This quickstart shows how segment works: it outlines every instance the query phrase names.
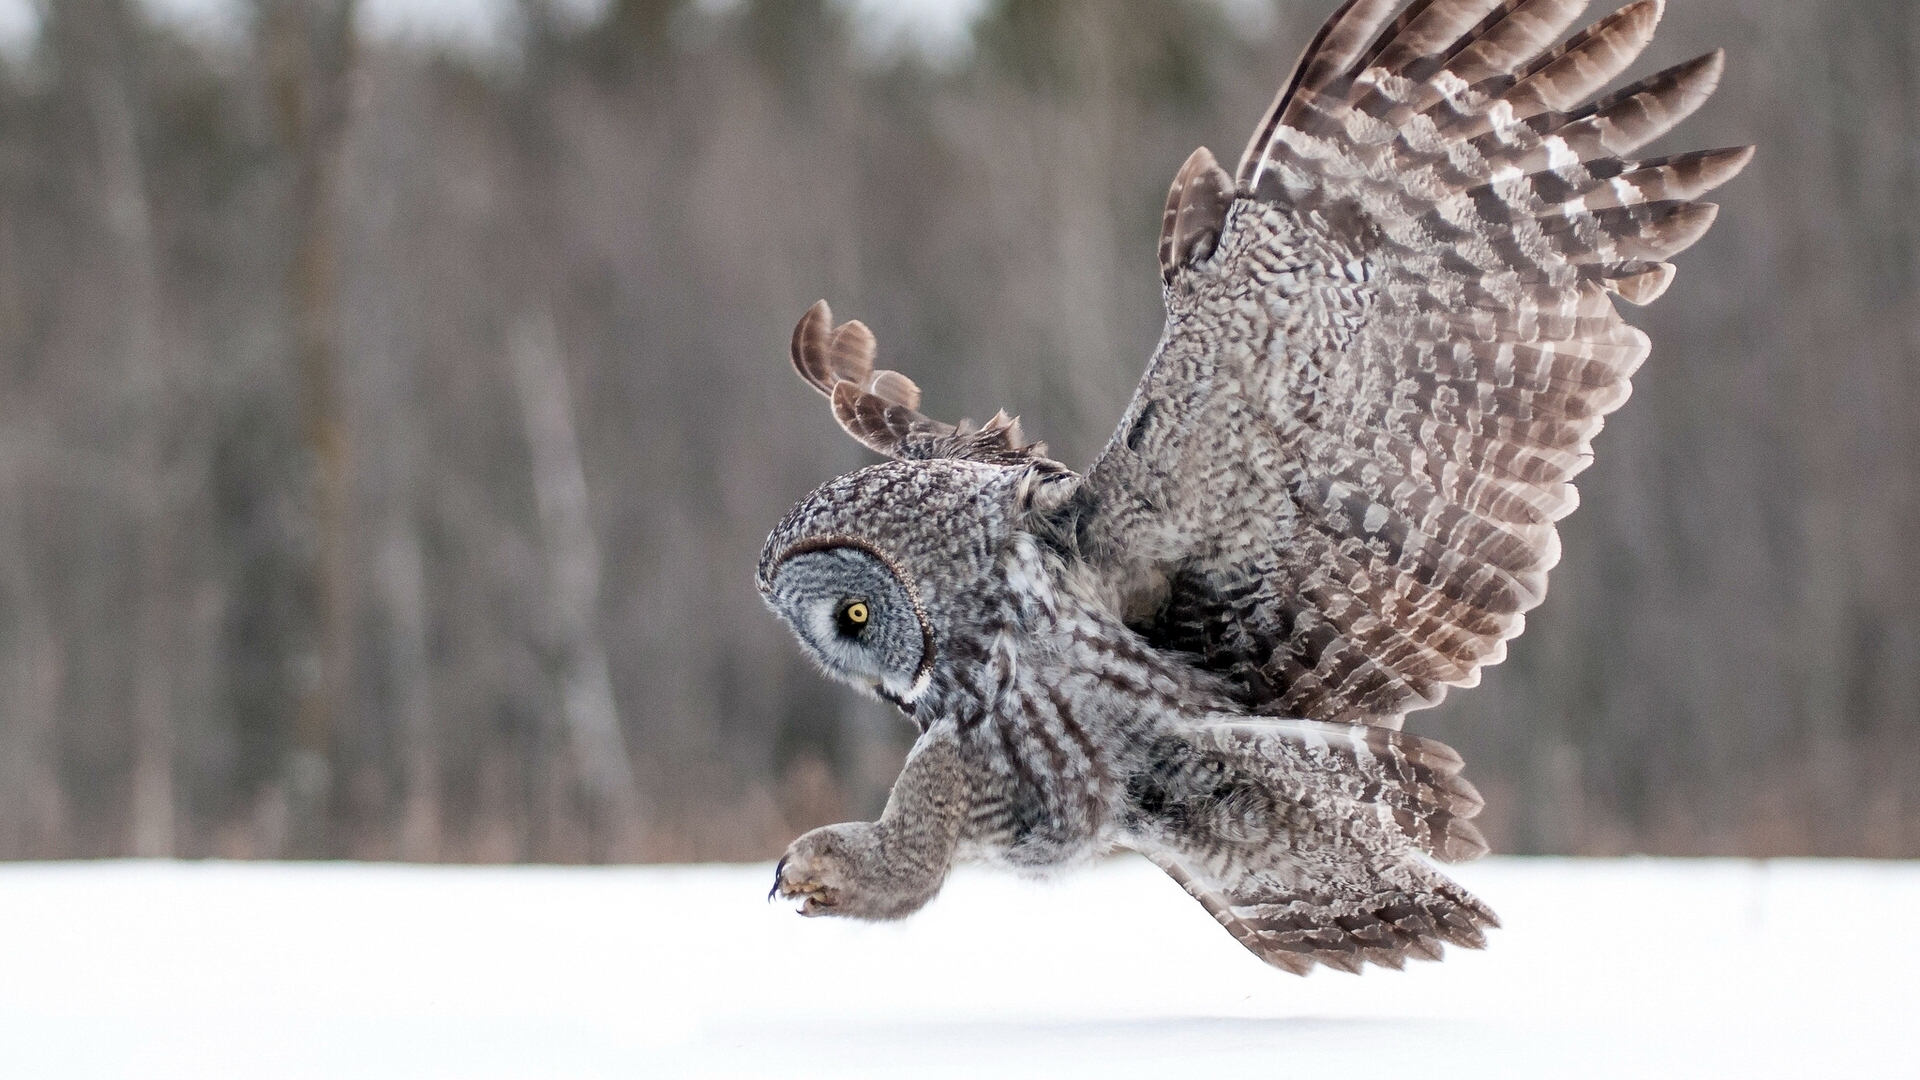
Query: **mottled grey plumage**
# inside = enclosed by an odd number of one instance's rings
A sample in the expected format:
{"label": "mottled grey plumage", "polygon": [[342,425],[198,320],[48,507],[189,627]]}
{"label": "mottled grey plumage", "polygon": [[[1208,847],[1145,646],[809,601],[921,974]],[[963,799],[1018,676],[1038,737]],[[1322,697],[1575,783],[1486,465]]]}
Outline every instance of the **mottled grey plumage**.
{"label": "mottled grey plumage", "polygon": [[1252,952],[1289,971],[1439,957],[1439,942],[1479,947],[1494,914],[1431,866],[1485,853],[1471,819],[1482,805],[1449,747],[1398,731],[1403,718],[1500,661],[1560,555],[1555,522],[1570,511],[1602,417],[1622,403],[1649,342],[1615,313],[1611,295],[1648,303],[1673,279],[1667,259],[1703,235],[1715,207],[1692,201],[1744,167],[1751,148],[1624,161],[1699,106],[1719,78],[1717,52],[1587,104],[1649,41],[1662,4],[1641,0],[1551,48],[1585,4],[1571,0],[1413,0],[1347,0],[1312,42],[1231,176],[1202,148],[1181,168],[1169,195],[1160,248],[1168,316],[1161,344],[1111,441],[1084,477],[1051,460],[1003,413],[981,427],[928,420],[910,379],[874,367],[874,336],[816,304],[794,333],[793,362],[855,439],[894,460],[824,484],[773,531],[759,566],[760,590],[826,672],[896,702],[922,732],[881,821],[816,829],[790,847],[774,886],[813,914],[900,918],[932,897],[955,859],[1051,869],[1130,847],[1163,867]]}

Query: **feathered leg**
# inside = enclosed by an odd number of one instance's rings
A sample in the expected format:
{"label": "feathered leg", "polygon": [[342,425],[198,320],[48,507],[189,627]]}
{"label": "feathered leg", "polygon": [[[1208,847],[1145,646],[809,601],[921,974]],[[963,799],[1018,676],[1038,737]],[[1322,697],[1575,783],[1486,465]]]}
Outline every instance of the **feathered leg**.
{"label": "feathered leg", "polygon": [[969,786],[959,750],[950,738],[937,734],[924,737],[910,755],[879,821],[836,824],[813,830],[793,842],[777,867],[773,893],[802,901],[801,913],[809,916],[834,915],[875,920],[905,918],[936,896],[949,870],[969,806]]}

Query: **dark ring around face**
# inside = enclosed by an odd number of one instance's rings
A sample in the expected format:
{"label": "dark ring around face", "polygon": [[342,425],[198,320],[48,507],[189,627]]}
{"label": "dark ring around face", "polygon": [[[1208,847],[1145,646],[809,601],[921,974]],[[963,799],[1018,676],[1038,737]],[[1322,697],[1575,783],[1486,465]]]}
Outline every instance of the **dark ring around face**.
{"label": "dark ring around face", "polygon": [[789,558],[806,553],[842,547],[851,547],[872,556],[891,572],[907,594],[922,635],[922,657],[911,681],[917,685],[927,676],[934,659],[934,637],[929,619],[915,585],[896,561],[876,545],[862,538],[841,534],[828,534],[803,539],[783,550],[771,563],[766,575],[768,583],[777,576],[780,568]]}

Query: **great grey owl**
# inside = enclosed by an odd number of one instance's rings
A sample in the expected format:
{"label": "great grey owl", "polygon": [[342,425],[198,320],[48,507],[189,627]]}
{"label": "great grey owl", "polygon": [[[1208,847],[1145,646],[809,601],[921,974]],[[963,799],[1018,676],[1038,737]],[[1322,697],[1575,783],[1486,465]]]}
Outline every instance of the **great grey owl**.
{"label": "great grey owl", "polygon": [[898,705],[920,732],[879,822],[831,825],[798,838],[779,865],[774,889],[808,914],[897,919],[929,902],[956,861],[1056,869],[1129,848],[1159,864],[1251,952],[1291,972],[1439,958],[1443,942],[1479,948],[1495,913],[1433,867],[1487,851],[1471,820],[1483,805],[1450,747],[1399,731],[1403,718],[1502,659],[1560,554],[1555,522],[1570,512],[1602,418],[1622,403],[1650,341],[1616,314],[1612,295],[1645,305],[1671,283],[1670,257],[1703,236],[1717,207],[1695,200],[1748,163],[1750,146],[1637,161],[1628,156],[1691,114],[1717,86],[1724,58],[1716,51],[1591,101],[1649,42],[1663,3],[1633,2],[1556,47],[1586,0],[1413,0],[1347,0],[1313,39],[1230,175],[1202,147],[1180,169],[1167,199],[1159,250],[1167,315],[1163,337],[1112,439],[1084,475],[1053,461],[1003,413],[979,427],[928,420],[910,379],[874,367],[875,339],[858,321],[834,326],[824,301],[809,311],[792,337],[792,361],[853,437],[891,460],[830,481],[801,502],[770,535],[757,570],[760,592],[826,673]]}

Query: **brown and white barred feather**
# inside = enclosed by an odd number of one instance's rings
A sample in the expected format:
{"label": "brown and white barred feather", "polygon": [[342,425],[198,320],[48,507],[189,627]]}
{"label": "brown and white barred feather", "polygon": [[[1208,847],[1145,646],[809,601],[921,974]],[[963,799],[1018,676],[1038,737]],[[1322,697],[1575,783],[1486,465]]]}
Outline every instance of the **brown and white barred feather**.
{"label": "brown and white barred feather", "polygon": [[1659,0],[1632,3],[1557,47],[1550,47],[1585,5],[1571,0],[1417,0],[1389,23],[1399,0],[1349,0],[1321,30],[1253,137],[1233,179],[1235,199],[1219,198],[1225,175],[1203,149],[1187,162],[1170,193],[1162,253],[1170,317],[1138,394],[1078,496],[1083,553],[1160,612],[1141,632],[1233,679],[1249,708],[1288,716],[1392,725],[1502,659],[1560,554],[1555,522],[1577,505],[1571,479],[1587,465],[1604,416],[1624,402],[1649,342],[1615,312],[1609,293],[1645,304],[1672,281],[1670,258],[1702,236],[1716,208],[1693,200],[1741,170],[1751,147],[1633,162],[1623,157],[1673,127],[1711,94],[1723,64],[1717,51],[1582,105],[1640,54],[1663,8]]}
{"label": "brown and white barred feather", "polygon": [[875,452],[897,459],[961,458],[995,464],[1022,464],[1047,460],[1045,443],[1025,443],[1018,419],[999,412],[982,426],[963,418],[956,426],[934,421],[919,413],[920,390],[914,382],[898,372],[872,367],[877,351],[874,335],[857,319],[834,327],[828,302],[821,300],[811,307],[795,328],[791,348],[792,364],[805,381],[830,399],[836,420],[855,439]]}
{"label": "brown and white barred feather", "polygon": [[1461,758],[1445,745],[1379,727],[1226,717],[1164,738],[1151,771],[1136,779],[1132,799],[1153,809],[1142,850],[1186,889],[1238,940],[1262,959],[1299,974],[1318,962],[1351,972],[1368,962],[1399,968],[1407,957],[1438,959],[1443,941],[1474,948],[1484,944],[1483,930],[1499,925],[1491,909],[1424,863],[1422,852],[1449,863],[1477,858],[1488,849],[1470,820],[1483,806],[1478,792],[1460,776]]}

